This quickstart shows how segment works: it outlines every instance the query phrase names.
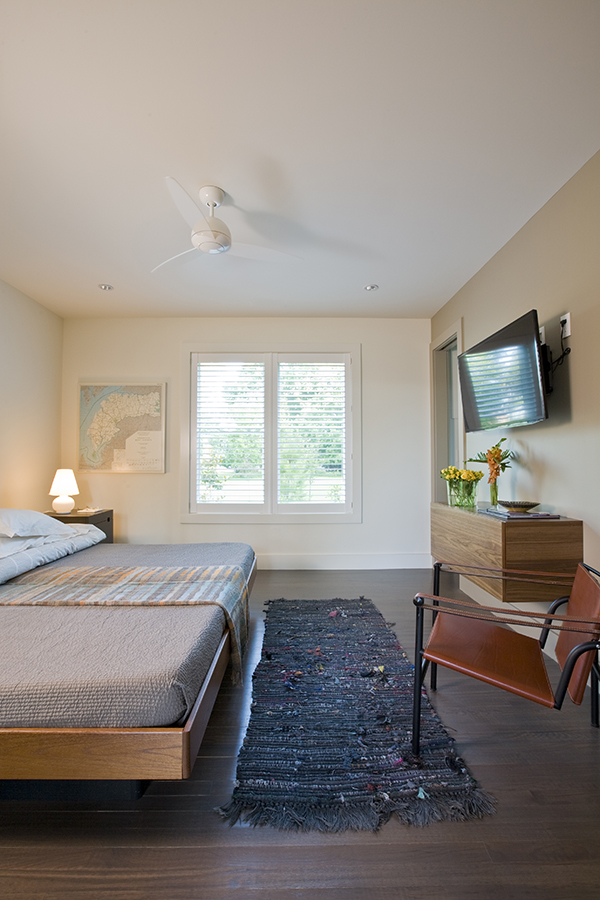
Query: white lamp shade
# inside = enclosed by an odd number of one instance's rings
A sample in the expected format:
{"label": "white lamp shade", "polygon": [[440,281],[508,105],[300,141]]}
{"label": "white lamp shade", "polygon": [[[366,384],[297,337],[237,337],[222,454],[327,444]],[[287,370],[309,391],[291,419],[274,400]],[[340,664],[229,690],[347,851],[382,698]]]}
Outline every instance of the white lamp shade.
{"label": "white lamp shade", "polygon": [[72,469],[57,469],[49,494],[56,497],[52,504],[53,509],[59,513],[69,513],[75,505],[74,501],[70,495],[76,495],[80,492]]}

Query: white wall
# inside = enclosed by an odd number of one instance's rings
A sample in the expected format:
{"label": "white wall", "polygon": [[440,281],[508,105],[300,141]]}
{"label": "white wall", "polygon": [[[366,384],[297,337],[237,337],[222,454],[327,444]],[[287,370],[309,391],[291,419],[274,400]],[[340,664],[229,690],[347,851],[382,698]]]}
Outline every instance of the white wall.
{"label": "white wall", "polygon": [[2,387],[0,394],[0,507],[32,508],[43,511],[49,508],[51,501],[48,493],[55,470],[60,464],[61,383],[62,343],[62,320],[11,286],[0,281],[0,380]]}
{"label": "white wall", "polygon": [[[498,479],[500,498],[538,500],[546,509],[584,521],[585,562],[600,568],[600,490],[597,473],[600,450],[600,277],[600,153],[595,155],[438,313],[432,321],[432,340],[462,316],[465,349],[535,307],[555,357],[559,352],[559,316],[567,311],[572,313],[572,336],[567,342],[573,352],[555,374],[555,392],[549,396],[549,418],[545,423],[497,432],[480,432],[467,436],[467,456],[488,448],[502,435],[508,438],[507,445],[519,454],[520,462]],[[489,499],[485,480],[480,484],[480,499]]]}
{"label": "white wall", "polygon": [[[429,320],[272,318],[264,319],[74,319],[65,321],[62,446],[64,465],[77,469],[78,381],[167,381],[167,473],[163,475],[78,475],[82,504],[114,508],[117,540],[146,543],[239,540],[253,544],[263,568],[353,568],[425,567],[429,565],[430,440],[429,431]],[[181,345],[189,341],[234,342],[361,342],[362,348],[363,423],[363,522],[359,524],[320,525],[192,525],[179,522],[179,455],[180,449]]]}

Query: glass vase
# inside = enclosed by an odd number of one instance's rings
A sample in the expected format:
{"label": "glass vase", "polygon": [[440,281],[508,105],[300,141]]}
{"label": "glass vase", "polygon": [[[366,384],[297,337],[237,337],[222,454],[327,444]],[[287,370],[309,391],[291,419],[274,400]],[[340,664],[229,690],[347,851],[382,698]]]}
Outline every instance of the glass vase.
{"label": "glass vase", "polygon": [[478,481],[451,480],[447,481],[448,501],[449,506],[475,509],[476,505]]}
{"label": "glass vase", "polygon": [[498,487],[497,480],[490,483],[490,501],[492,507],[496,507],[498,503]]}

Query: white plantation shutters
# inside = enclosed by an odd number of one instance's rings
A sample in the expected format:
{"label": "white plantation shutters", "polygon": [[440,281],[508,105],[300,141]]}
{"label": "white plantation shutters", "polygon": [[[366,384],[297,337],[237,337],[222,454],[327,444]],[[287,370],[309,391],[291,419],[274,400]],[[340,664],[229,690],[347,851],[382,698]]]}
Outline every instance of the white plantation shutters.
{"label": "white plantation shutters", "polygon": [[232,360],[198,361],[196,369],[196,467],[197,503],[238,504],[263,504],[264,498],[264,363]]}
{"label": "white plantation shutters", "polygon": [[306,362],[279,362],[278,372],[277,434],[278,503],[345,503],[345,423],[346,415],[345,392],[345,367],[343,363]]}
{"label": "white plantation shutters", "polygon": [[192,353],[192,371],[191,512],[240,512],[268,515],[306,513],[346,513],[352,509],[351,491],[352,447],[351,357],[350,353]]}

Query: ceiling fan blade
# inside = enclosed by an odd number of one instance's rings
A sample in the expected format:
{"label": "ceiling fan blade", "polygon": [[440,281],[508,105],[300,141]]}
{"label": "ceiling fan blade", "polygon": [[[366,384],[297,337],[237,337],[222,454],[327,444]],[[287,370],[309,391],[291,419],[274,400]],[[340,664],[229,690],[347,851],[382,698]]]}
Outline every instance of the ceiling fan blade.
{"label": "ceiling fan blade", "polygon": [[219,248],[232,255],[249,259],[268,262],[282,262],[300,259],[296,256],[267,247],[234,242],[231,246],[231,237],[227,226],[214,217],[214,209],[221,204],[225,195],[222,189],[210,185],[200,189],[200,195],[210,208],[210,216],[206,215],[201,207],[171,175],[165,178],[167,188],[178,211],[191,228],[193,248],[168,259],[151,270],[152,273],[171,261],[200,249],[212,254],[216,253],[213,249],[206,251],[205,246],[213,242],[206,240],[206,231],[211,232],[215,244],[223,244],[223,236],[227,237],[228,248]]}
{"label": "ceiling fan blade", "polygon": [[212,227],[210,223],[210,218],[206,216],[202,209],[176,180],[170,176],[167,176],[165,181],[173,202],[183,218],[192,230],[201,217],[206,223],[208,228],[212,231]]}
{"label": "ceiling fan blade", "polygon": [[179,258],[189,254],[194,253],[199,254],[199,251],[194,247],[191,248],[168,259],[164,261],[152,269],[150,274],[152,274],[165,265]]}
{"label": "ceiling fan blade", "polygon": [[269,262],[301,261],[300,257],[281,251],[257,245],[234,242],[227,254],[255,260]]}

